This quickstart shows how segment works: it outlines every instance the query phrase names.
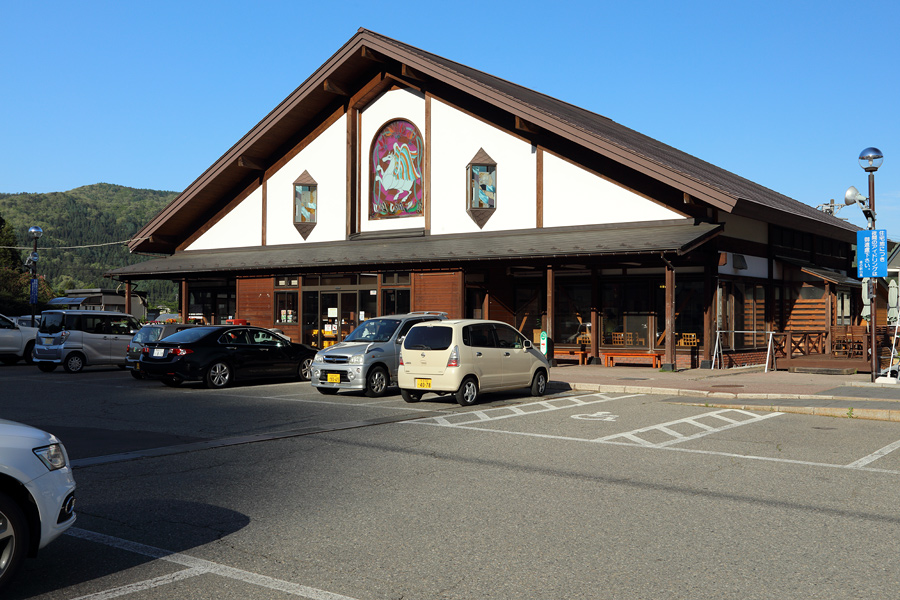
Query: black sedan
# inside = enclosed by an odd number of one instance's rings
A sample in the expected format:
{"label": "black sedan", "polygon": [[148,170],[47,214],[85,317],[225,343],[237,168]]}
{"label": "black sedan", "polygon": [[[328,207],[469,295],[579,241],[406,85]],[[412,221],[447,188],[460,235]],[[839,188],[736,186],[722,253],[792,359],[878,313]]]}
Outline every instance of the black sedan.
{"label": "black sedan", "polygon": [[176,386],[187,380],[204,381],[209,388],[223,388],[238,380],[293,377],[306,381],[310,379],[310,366],[316,351],[310,346],[294,343],[271,330],[247,326],[203,326],[183,330],[173,334],[161,341],[148,343],[142,350],[140,360],[140,371],[146,376],[161,379],[166,385]]}

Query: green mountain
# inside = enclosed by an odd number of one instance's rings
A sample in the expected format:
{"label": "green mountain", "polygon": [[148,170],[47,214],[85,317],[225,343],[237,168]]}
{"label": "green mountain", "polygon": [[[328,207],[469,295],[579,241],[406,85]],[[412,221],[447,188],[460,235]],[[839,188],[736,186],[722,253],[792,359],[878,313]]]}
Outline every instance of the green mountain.
{"label": "green mountain", "polygon": [[[129,239],[178,194],[173,192],[129,188],[122,186],[100,183],[62,192],[39,194],[0,194],[0,234],[13,232],[20,247],[32,247],[32,242],[27,231],[34,224],[43,228],[43,235],[38,241],[38,272],[56,293],[75,288],[115,287],[118,283],[103,277],[103,273],[115,268],[145,261],[150,257],[129,254],[124,242]],[[135,282],[138,290],[148,292],[150,305],[175,301],[176,285],[166,281],[155,282]],[[7,259],[1,267],[16,268],[14,262]],[[23,260],[31,253],[23,250],[19,252]],[[18,267],[20,271],[26,270],[20,261]]]}

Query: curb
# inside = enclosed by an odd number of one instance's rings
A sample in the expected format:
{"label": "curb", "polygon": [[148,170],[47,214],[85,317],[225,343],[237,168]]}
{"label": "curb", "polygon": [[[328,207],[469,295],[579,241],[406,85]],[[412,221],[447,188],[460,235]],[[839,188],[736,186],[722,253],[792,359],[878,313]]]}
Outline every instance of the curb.
{"label": "curb", "polygon": [[707,390],[689,390],[677,388],[661,388],[641,386],[626,386],[580,383],[552,382],[549,387],[566,390],[600,392],[679,396],[707,398],[718,400],[805,400],[812,403],[840,401],[849,403],[843,407],[807,406],[788,406],[732,403],[724,402],[675,402],[682,405],[770,412],[777,412],[843,418],[900,422],[900,410],[861,408],[854,408],[850,403],[869,402],[892,402],[884,399],[837,396],[793,394],[711,392]]}

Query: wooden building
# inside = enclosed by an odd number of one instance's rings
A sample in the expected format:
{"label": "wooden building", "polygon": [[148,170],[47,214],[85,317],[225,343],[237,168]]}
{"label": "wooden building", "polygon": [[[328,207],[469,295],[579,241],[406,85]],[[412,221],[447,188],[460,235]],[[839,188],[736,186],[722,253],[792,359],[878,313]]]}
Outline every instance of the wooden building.
{"label": "wooden building", "polygon": [[505,320],[536,340],[546,331],[557,359],[650,363],[682,368],[710,361],[717,337],[729,365],[760,362],[768,331],[803,330],[858,323],[858,288],[850,260],[857,227],[627,128],[610,119],[366,30],[361,30],[139,232],[130,244],[132,252],[165,255],[107,274],[130,285],[150,278],[181,282],[182,315],[204,316],[211,323],[240,318],[321,347],[340,339],[366,317],[415,310],[442,310],[453,316]]}

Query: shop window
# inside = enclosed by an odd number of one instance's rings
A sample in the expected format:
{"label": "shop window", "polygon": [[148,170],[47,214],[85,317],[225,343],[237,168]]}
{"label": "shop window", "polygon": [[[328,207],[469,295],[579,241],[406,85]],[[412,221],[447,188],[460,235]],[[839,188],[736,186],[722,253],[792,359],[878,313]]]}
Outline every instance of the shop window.
{"label": "shop window", "polygon": [[411,277],[409,272],[386,272],[382,274],[382,283],[386,285],[409,285],[411,281]]}
{"label": "shop window", "polygon": [[317,183],[310,175],[308,171],[304,171],[302,175],[293,183],[294,193],[293,212],[294,214],[293,218],[294,226],[304,239],[307,239],[317,222]]}
{"label": "shop window", "polygon": [[298,310],[298,292],[294,291],[290,292],[275,291],[275,323],[282,325],[296,325],[298,322],[299,311]]}
{"label": "shop window", "polygon": [[369,155],[370,191],[370,204],[368,214],[369,220],[377,220],[408,217],[418,217],[424,215],[424,185],[422,163],[424,152],[423,138],[415,125],[407,120],[395,120],[386,124],[374,138]]}
{"label": "shop window", "polygon": [[383,315],[400,314],[404,314],[410,312],[410,289],[386,289],[382,291],[382,308],[381,312]]}
{"label": "shop window", "polygon": [[467,213],[481,229],[496,210],[497,190],[497,164],[481,147],[467,166]]}
{"label": "shop window", "polygon": [[665,290],[663,278],[631,278],[623,280],[606,280],[601,283],[601,326],[602,335],[600,341],[603,345],[644,347],[664,342],[663,333],[665,325]]}
{"label": "shop window", "polygon": [[591,321],[591,283],[590,278],[583,275],[561,276],[555,277],[554,302],[554,341],[558,344],[572,344],[589,345],[591,341],[590,325]]}
{"label": "shop window", "polygon": [[719,288],[720,308],[719,328],[724,334],[722,339],[725,346],[735,349],[742,349],[764,347],[767,341],[766,336],[766,307],[765,290],[764,285],[740,282],[723,282]]}
{"label": "shop window", "polygon": [[275,288],[296,288],[298,285],[299,277],[296,275],[287,275],[285,276],[279,276],[275,278]]}

